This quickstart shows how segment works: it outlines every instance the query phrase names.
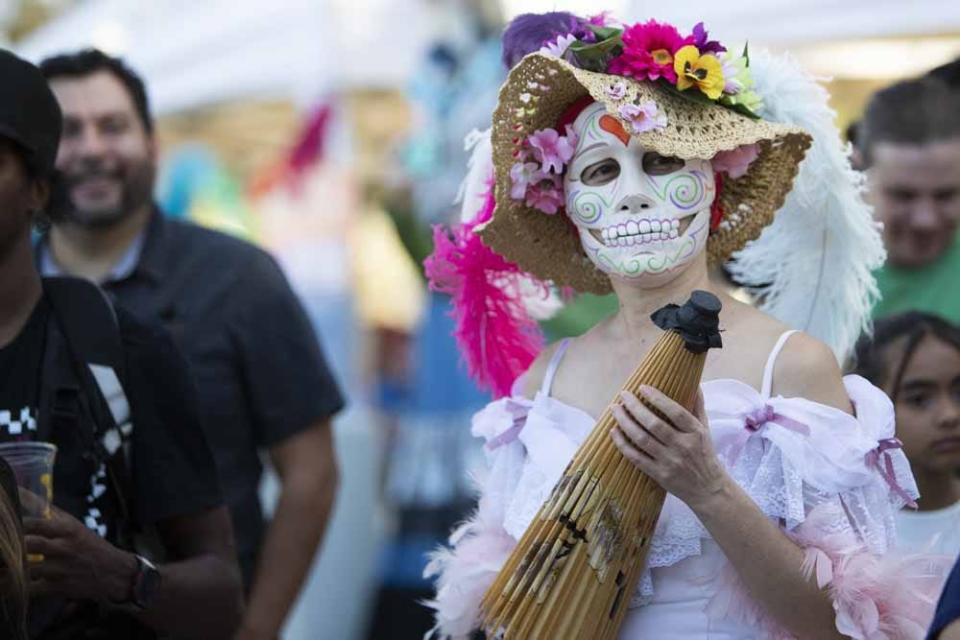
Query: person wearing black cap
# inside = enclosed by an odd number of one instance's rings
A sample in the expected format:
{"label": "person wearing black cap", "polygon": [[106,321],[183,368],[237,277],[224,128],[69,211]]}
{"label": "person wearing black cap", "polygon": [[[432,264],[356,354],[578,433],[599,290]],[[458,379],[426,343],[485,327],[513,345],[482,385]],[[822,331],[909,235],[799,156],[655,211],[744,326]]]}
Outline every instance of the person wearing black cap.
{"label": "person wearing black cap", "polygon": [[167,333],[112,305],[93,284],[70,278],[41,279],[32,254],[31,228],[48,205],[62,121],[59,106],[38,68],[0,49],[0,260],[0,442],[42,440],[59,446],[54,472],[54,505],[47,519],[24,517],[25,551],[44,560],[29,563],[29,634],[33,639],[152,639],[162,633],[187,638],[229,638],[240,622],[242,599],[229,519],[214,471],[212,455],[199,424],[195,396],[186,365]]}

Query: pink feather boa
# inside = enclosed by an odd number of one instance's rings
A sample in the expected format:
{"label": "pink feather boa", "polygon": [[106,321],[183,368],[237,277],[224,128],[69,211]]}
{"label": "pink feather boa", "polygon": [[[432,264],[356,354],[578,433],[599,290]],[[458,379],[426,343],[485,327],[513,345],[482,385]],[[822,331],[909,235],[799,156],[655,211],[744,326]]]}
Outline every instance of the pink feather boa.
{"label": "pink feather boa", "polygon": [[[836,628],[842,635],[858,640],[923,639],[934,614],[937,596],[942,588],[950,563],[948,558],[934,555],[902,554],[892,550],[883,555],[871,553],[849,534],[828,532],[827,520],[835,514],[828,509],[814,509],[803,524],[788,534],[804,551],[804,561],[801,570],[808,579],[815,578],[818,587],[828,589],[836,615]],[[749,594],[732,567],[728,563],[721,578],[723,586],[708,605],[707,613],[715,619],[730,617],[763,630],[768,637],[779,640],[794,640],[794,636],[777,623]]]}
{"label": "pink feather boa", "polygon": [[451,548],[443,548],[430,554],[430,560],[424,571],[424,578],[437,577],[435,598],[422,603],[436,611],[436,629],[443,638],[466,639],[479,625],[479,604],[517,543],[497,521],[496,511],[489,508],[482,501],[473,518],[464,523],[451,534],[449,541]]}
{"label": "pink feather boa", "polygon": [[[481,388],[490,389],[497,398],[509,395],[514,380],[528,368],[542,348],[544,339],[537,323],[527,313],[520,295],[520,279],[531,277],[486,246],[474,229],[492,217],[495,202],[492,184],[484,197],[484,205],[473,221],[452,227],[449,231],[439,225],[434,227],[434,252],[423,263],[432,290],[452,295],[453,315],[456,325],[454,334],[471,375]],[[546,293],[547,285],[538,282]]]}

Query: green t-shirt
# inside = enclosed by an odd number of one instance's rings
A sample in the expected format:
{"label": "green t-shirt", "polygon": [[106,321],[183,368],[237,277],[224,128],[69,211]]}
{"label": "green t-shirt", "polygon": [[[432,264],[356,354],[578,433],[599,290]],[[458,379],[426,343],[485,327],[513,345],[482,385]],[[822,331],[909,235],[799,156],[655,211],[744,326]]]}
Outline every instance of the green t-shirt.
{"label": "green t-shirt", "polygon": [[935,314],[956,324],[960,324],[960,233],[957,233],[953,244],[941,258],[932,264],[923,267],[910,269],[886,265],[874,273],[882,298],[873,311],[873,317],[878,318],[907,311],[915,310]]}

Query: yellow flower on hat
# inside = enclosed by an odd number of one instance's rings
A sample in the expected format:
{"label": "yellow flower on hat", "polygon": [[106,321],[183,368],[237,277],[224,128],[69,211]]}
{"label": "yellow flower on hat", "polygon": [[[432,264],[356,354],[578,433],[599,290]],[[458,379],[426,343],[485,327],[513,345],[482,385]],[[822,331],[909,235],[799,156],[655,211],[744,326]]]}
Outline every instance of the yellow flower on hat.
{"label": "yellow flower on hat", "polygon": [[688,45],[683,47],[675,54],[674,65],[677,76],[677,88],[682,91],[695,86],[709,98],[716,101],[721,95],[725,86],[721,62],[714,55],[708,54],[701,55],[696,46]]}

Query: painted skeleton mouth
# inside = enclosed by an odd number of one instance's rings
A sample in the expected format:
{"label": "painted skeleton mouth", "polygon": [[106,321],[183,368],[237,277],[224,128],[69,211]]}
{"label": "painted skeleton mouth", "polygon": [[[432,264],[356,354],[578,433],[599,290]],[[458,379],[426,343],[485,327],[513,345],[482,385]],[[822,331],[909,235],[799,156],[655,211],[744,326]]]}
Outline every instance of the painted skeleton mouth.
{"label": "painted skeleton mouth", "polygon": [[685,234],[697,214],[693,213],[678,219],[643,219],[633,220],[601,229],[590,229],[590,232],[597,241],[609,247],[631,246],[679,238]]}

